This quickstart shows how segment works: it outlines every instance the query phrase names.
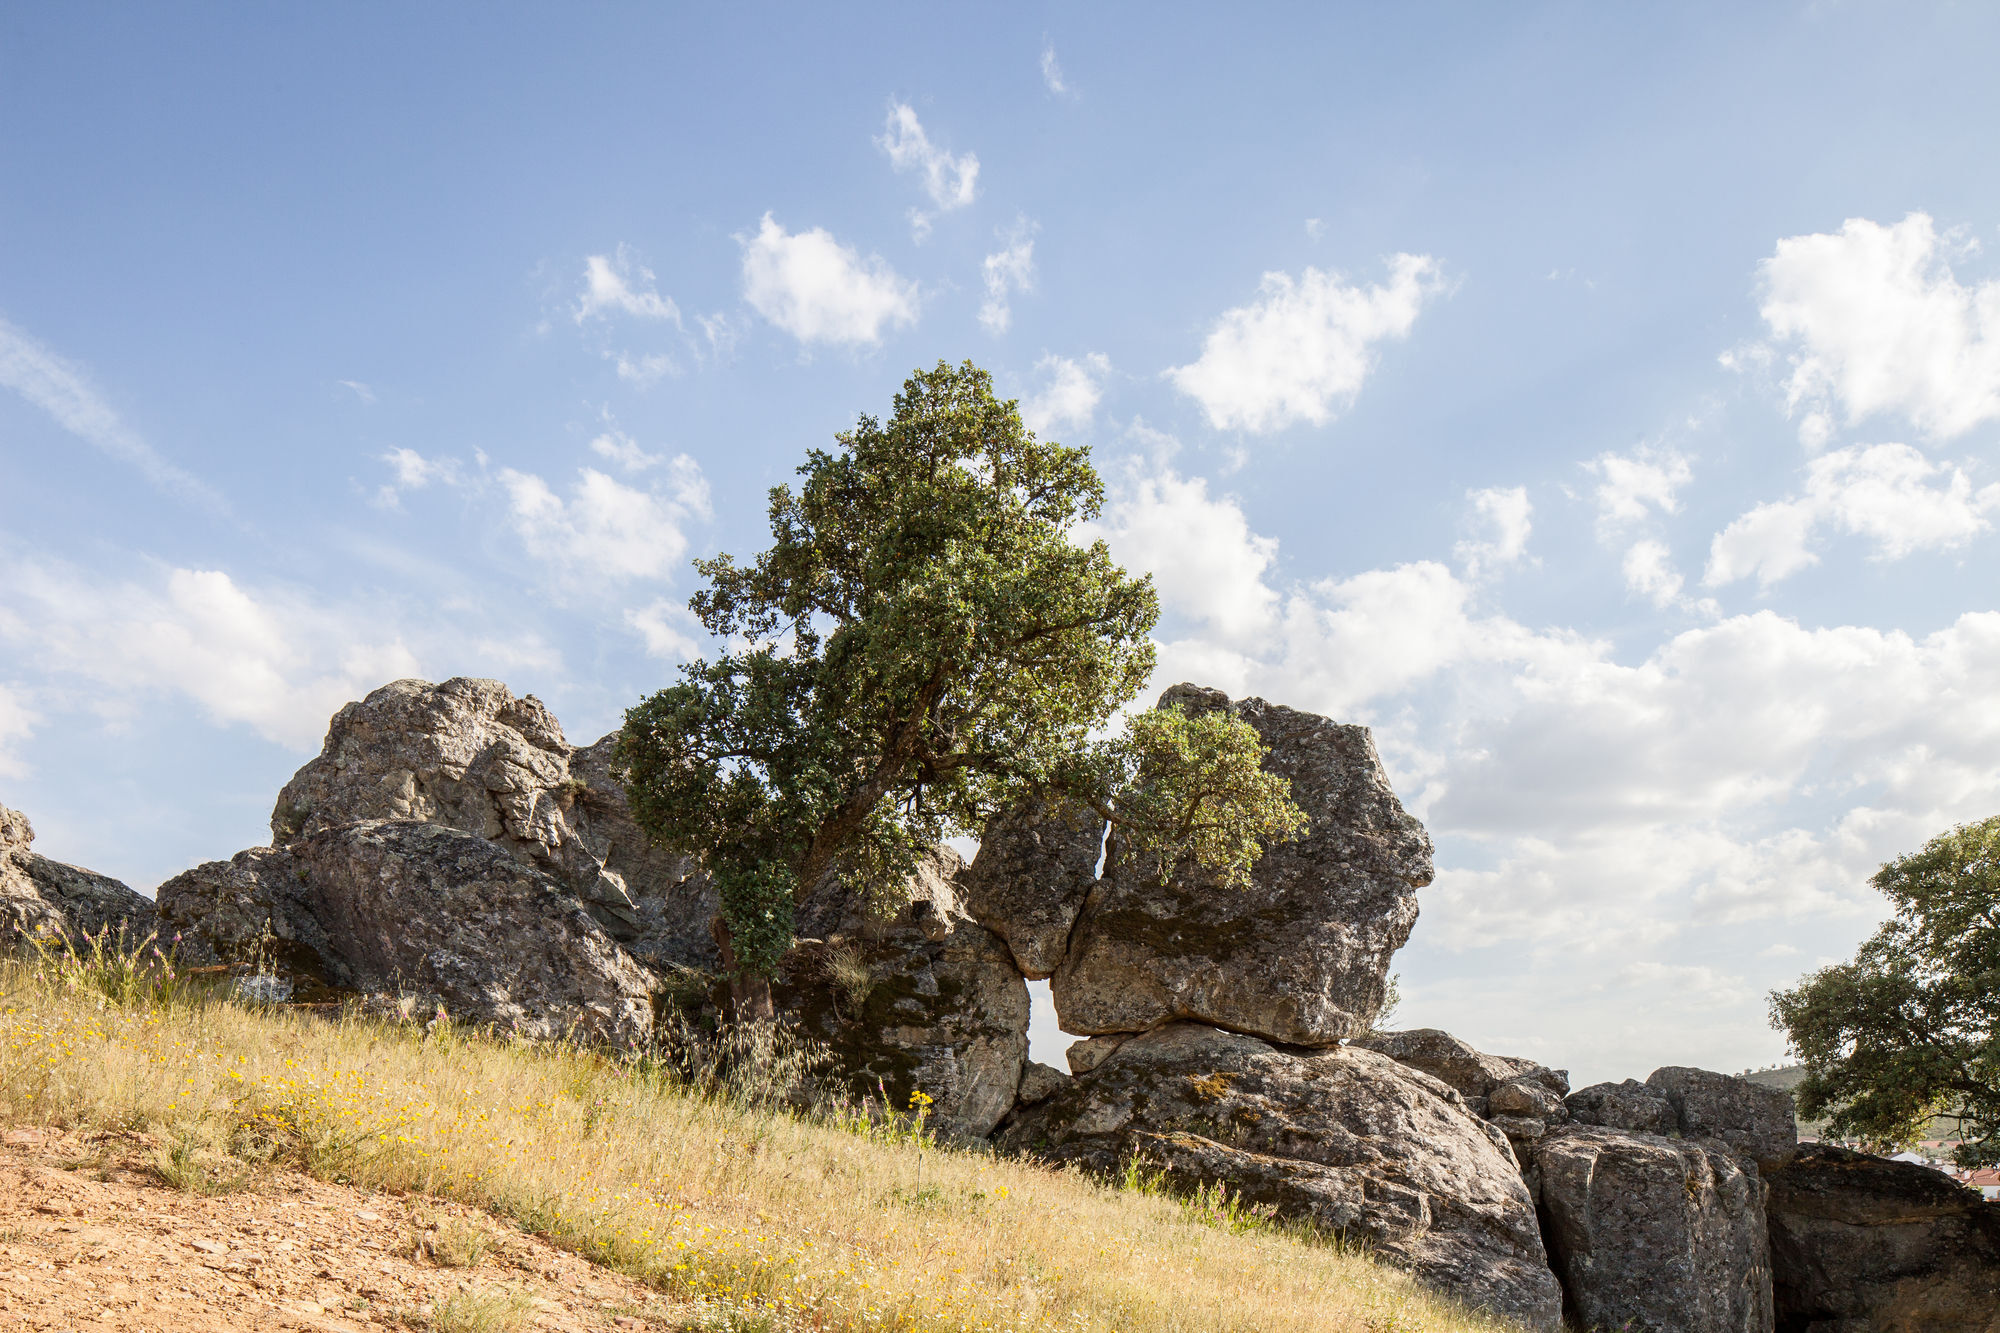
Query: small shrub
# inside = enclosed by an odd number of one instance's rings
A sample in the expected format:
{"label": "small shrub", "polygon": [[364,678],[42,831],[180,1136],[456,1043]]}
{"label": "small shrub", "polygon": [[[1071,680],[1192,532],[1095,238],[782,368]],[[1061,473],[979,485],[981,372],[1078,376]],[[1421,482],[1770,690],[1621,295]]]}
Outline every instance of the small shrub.
{"label": "small shrub", "polygon": [[809,1101],[817,1076],[832,1060],[826,1045],[800,1036],[794,1029],[778,1023],[724,1021],[712,1031],[689,1020],[677,1010],[671,1010],[657,1021],[651,1047],[634,1061],[640,1072],[696,1095],[746,1107],[776,1107]]}
{"label": "small shrub", "polygon": [[502,1288],[468,1288],[432,1302],[418,1317],[417,1327],[427,1328],[437,1333],[517,1333],[530,1327],[534,1316],[533,1300],[523,1292]]}
{"label": "small shrub", "polygon": [[473,1268],[483,1263],[493,1251],[493,1237],[489,1231],[470,1219],[421,1209],[412,1219],[406,1242],[407,1250],[411,1257],[440,1267],[455,1268]]}
{"label": "small shrub", "polygon": [[235,1192],[248,1184],[253,1173],[250,1166],[206,1139],[193,1128],[184,1127],[175,1131],[170,1142],[154,1150],[150,1163],[155,1173],[168,1187],[193,1195],[212,1196]]}
{"label": "small shrub", "polygon": [[875,986],[874,974],[860,948],[852,943],[845,943],[833,948],[826,956],[826,971],[837,992],[846,999],[849,1008],[858,1013],[865,1005]]}

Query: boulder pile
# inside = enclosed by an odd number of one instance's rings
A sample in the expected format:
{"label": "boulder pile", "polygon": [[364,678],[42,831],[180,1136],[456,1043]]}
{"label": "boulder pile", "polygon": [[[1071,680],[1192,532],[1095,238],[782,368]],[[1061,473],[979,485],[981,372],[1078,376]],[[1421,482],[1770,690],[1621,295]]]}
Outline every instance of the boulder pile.
{"label": "boulder pile", "polygon": [[[1260,1212],[1345,1236],[1468,1304],[1535,1329],[1647,1329],[1665,1333],[2000,1332],[2000,1210],[1924,1169],[1798,1142],[1788,1094],[1685,1067],[1572,1091],[1565,1071],[1481,1051],[1438,1029],[1377,1032],[1392,956],[1409,938],[1432,867],[1430,838],[1397,800],[1366,728],[1183,684],[1160,703],[1228,711],[1255,727],[1310,823],[1304,836],[1266,851],[1245,890],[1137,863],[1094,812],[1034,801],[992,821],[970,866],[948,847],[933,849],[893,909],[871,909],[831,871],[797,906],[795,947],[772,986],[783,1023],[829,1048],[834,1093],[926,1107],[944,1135],[1112,1175],[1134,1171],[1177,1190],[1220,1187]],[[336,714],[323,749],[282,788],[272,813],[272,842],[176,875],[149,901],[118,882],[35,855],[27,819],[0,807],[0,925],[31,937],[122,931],[176,938],[183,961],[255,977],[259,999],[341,998],[424,1018],[436,1013],[537,1038],[573,1036],[628,1049],[653,1041],[670,1010],[709,1014],[720,971],[713,888],[698,866],[648,843],[612,765],[616,734],[577,748],[542,704],[491,680],[394,681]],[[1029,980],[1046,979],[1070,1046],[1067,1072],[1028,1060]]]}

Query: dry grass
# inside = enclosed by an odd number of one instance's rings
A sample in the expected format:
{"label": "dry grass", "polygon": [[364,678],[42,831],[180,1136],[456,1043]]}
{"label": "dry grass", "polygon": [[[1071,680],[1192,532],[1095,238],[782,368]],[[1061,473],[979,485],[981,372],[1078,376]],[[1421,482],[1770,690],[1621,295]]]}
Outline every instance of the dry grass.
{"label": "dry grass", "polygon": [[[294,1167],[327,1179],[481,1207],[661,1289],[688,1313],[683,1327],[747,1330],[1057,1330],[1464,1333],[1502,1326],[1463,1313],[1364,1257],[1266,1227],[1210,1200],[1201,1206],[1015,1161],[927,1144],[901,1127],[800,1118],[678,1088],[588,1052],[453,1034],[449,1040],[353,1016],[337,1020],[172,991],[121,999],[40,966],[11,965],[0,981],[0,1123],[145,1131],[166,1145],[159,1165],[189,1188],[241,1187],[269,1168]],[[468,1295],[466,1310],[432,1310],[433,1327],[503,1329],[518,1315],[500,1291]]]}

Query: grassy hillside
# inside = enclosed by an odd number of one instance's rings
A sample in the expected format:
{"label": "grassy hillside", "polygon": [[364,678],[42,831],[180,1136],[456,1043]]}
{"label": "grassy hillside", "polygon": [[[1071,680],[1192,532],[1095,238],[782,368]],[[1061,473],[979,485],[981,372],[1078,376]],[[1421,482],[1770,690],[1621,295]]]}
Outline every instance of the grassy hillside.
{"label": "grassy hillside", "polygon": [[1329,1241],[1273,1230],[1212,1203],[1189,1203],[930,1142],[908,1119],[883,1124],[830,1113],[807,1119],[689,1092],[661,1076],[581,1050],[537,1046],[361,1019],[252,1008],[129,975],[11,964],[0,982],[8,995],[0,1022],[0,1118],[9,1124],[141,1130],[158,1138],[160,1174],[192,1190],[258,1189],[259,1173],[279,1164],[377,1189],[442,1196],[485,1208],[686,1303],[689,1328],[879,1330],[1386,1331],[1437,1333],[1502,1327],[1460,1312],[1393,1271]]}

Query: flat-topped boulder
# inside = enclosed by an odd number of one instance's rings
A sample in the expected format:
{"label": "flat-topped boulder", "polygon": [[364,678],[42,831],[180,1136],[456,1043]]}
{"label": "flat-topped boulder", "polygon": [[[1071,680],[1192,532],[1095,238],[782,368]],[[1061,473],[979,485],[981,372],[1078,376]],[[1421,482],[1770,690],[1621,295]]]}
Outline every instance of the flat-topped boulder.
{"label": "flat-topped boulder", "polygon": [[1470,1113],[1452,1088],[1385,1056],[1364,1049],[1284,1050],[1253,1037],[1183,1021],[1128,1038],[1043,1100],[1018,1110],[995,1138],[1001,1147],[1115,1176],[1134,1155],[1187,1190],[1223,1179],[1247,1201],[1361,1242],[1441,1291],[1543,1330],[1559,1326],[1561,1296],[1547,1263],[1531,1197],[1503,1138]]}
{"label": "flat-topped boulder", "polygon": [[1662,1067],[1647,1077],[1646,1085],[1659,1093],[1673,1107],[1678,1131],[1687,1136],[1720,1140],[1768,1173],[1789,1161],[1798,1147],[1795,1104],[1789,1091],[1760,1085],[1743,1078],[1692,1067]]}
{"label": "flat-topped boulder", "polygon": [[1233,702],[1220,692],[1182,684],[1165,692],[1159,704],[1197,710],[1225,709],[1254,727],[1269,749],[1266,768],[1291,782],[1291,797],[1311,821],[1302,837],[1266,849],[1245,889],[1230,888],[1199,871],[1180,872],[1163,882],[1152,868],[1127,861],[1114,832],[1105,875],[1092,886],[1070,936],[1068,954],[1050,982],[1063,1029],[1082,1035],[1144,1031],[1174,1020],[1192,1020],[1292,1044],[1326,1047],[1366,1031],[1385,1000],[1389,959],[1406,942],[1418,914],[1416,890],[1432,880],[1431,843],[1420,822],[1402,810],[1367,730],[1251,698]]}

